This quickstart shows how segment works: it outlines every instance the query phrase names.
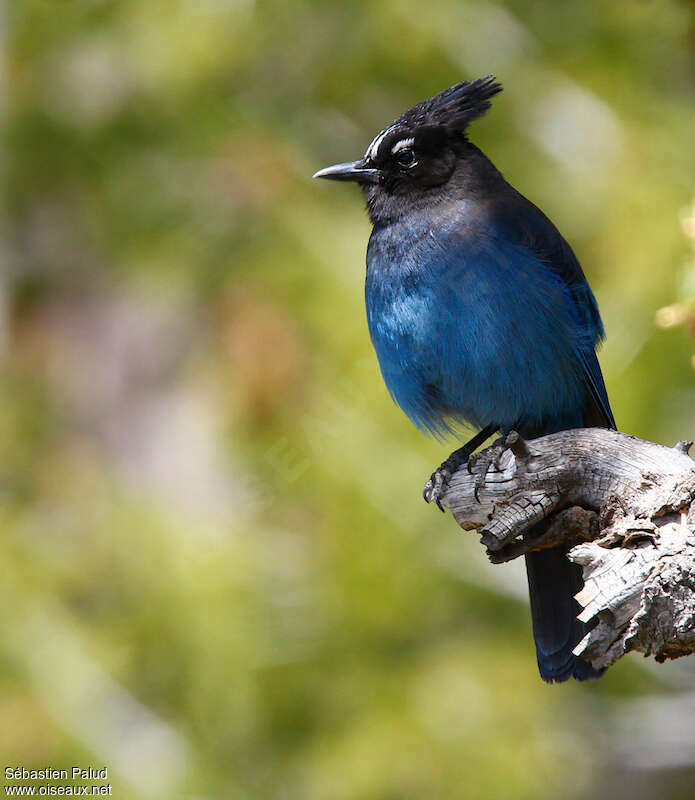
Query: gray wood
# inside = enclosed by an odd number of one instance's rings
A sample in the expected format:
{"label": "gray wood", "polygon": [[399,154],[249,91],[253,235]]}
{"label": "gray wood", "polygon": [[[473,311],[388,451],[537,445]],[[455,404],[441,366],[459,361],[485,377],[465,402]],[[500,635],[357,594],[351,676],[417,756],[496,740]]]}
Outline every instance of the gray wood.
{"label": "gray wood", "polygon": [[[526,442],[514,431],[472,458],[453,475],[441,500],[464,530],[477,530],[492,562],[509,561],[531,550],[571,542],[569,558],[583,567],[585,587],[576,597],[582,608],[580,619],[594,626],[574,651],[597,667],[610,665],[627,652],[634,650],[661,661],[695,652],[695,464],[688,454],[692,442],[680,442],[672,449],[614,431],[602,429],[565,431]],[[533,538],[527,533],[535,526]]]}

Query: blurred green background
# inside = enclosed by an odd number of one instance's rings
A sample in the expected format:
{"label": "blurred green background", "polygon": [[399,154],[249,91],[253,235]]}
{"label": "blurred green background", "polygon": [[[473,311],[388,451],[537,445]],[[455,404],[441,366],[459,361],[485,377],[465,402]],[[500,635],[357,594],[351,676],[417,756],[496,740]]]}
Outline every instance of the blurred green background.
{"label": "blurred green background", "polygon": [[630,656],[595,685],[544,686],[537,674],[521,566],[491,567],[473,537],[420,500],[427,475],[455,446],[424,439],[392,403],[381,381],[368,337],[363,306],[364,256],[369,227],[358,190],[310,180],[315,169],[360,156],[373,136],[405,108],[459,80],[495,73],[506,88],[471,134],[513,184],[545,210],[573,245],[597,293],[609,337],[600,357],[618,424],[626,432],[668,444],[695,435],[695,324],[695,4],[668,0],[533,2],[254,2],[250,0],[21,0],[5,3],[2,66],[4,220],[0,301],[0,754],[3,766],[107,766],[116,797],[362,800],[497,798],[691,798],[695,769],[695,662],[659,666]]}

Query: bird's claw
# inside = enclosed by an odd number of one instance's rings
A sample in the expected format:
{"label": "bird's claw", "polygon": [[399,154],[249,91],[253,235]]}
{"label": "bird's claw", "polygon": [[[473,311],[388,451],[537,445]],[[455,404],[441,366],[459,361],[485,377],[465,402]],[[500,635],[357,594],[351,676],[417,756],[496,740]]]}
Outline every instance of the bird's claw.
{"label": "bird's claw", "polygon": [[451,478],[465,463],[470,474],[471,470],[470,458],[475,449],[479,446],[496,430],[491,424],[482,430],[466,444],[451,454],[430,477],[423,490],[423,497],[427,503],[435,502],[441,511],[445,510],[442,505],[441,500],[445,494]]}
{"label": "bird's claw", "polygon": [[441,500],[448,486],[451,475],[450,471],[442,465],[438,470],[433,473],[425,485],[423,492],[423,497],[427,503],[435,503],[442,512],[446,512],[442,505]]}

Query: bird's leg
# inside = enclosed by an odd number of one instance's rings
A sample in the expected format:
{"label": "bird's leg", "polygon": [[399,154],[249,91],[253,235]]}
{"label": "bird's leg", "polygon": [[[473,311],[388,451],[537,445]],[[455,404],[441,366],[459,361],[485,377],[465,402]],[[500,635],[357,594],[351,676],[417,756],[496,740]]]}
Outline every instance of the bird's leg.
{"label": "bird's leg", "polygon": [[493,425],[489,425],[483,429],[468,442],[449,456],[431,476],[425,485],[423,492],[423,497],[427,503],[435,502],[441,511],[445,511],[441,504],[441,499],[448,485],[450,478],[462,465],[466,463],[474,451],[488,439],[498,428]]}

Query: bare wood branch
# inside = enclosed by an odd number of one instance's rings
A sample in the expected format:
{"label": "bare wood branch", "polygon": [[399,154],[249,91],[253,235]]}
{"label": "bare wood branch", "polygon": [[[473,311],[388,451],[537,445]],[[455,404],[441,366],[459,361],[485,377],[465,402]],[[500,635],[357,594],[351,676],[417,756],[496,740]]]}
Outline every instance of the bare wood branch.
{"label": "bare wood branch", "polygon": [[661,661],[695,652],[695,462],[687,455],[692,442],[679,442],[673,449],[605,429],[583,429],[562,432],[526,442],[513,431],[473,458],[453,475],[441,501],[465,530],[477,529],[493,563],[508,561],[530,551],[564,543],[574,544],[568,556],[583,567],[585,586],[577,598],[583,610],[579,618],[594,625],[575,651],[597,667],[607,666],[632,649]]}

